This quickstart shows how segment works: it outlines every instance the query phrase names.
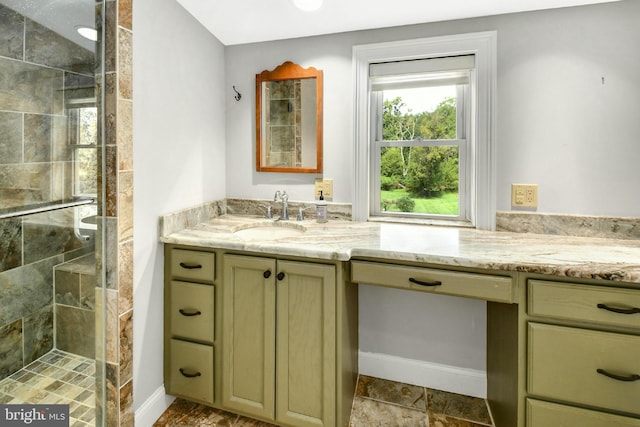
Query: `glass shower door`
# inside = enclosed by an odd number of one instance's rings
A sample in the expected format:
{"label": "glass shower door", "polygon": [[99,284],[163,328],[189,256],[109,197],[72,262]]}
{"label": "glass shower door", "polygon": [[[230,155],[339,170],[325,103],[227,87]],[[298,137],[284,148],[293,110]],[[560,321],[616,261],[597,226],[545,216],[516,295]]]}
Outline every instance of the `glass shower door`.
{"label": "glass shower door", "polygon": [[99,264],[104,251],[95,247],[105,240],[98,235],[102,230],[97,220],[103,198],[99,187],[101,126],[101,49],[96,41],[85,38],[78,33],[79,28],[95,28],[102,16],[102,4],[91,0],[0,0],[0,406],[0,425],[9,417],[37,408],[39,413],[48,412],[53,418],[61,410],[63,426],[104,426],[104,313]]}

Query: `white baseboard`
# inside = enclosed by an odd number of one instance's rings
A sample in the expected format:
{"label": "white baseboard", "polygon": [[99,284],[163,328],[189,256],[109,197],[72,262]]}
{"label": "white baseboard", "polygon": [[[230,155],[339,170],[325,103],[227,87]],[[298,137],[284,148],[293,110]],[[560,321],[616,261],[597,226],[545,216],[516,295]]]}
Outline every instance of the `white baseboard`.
{"label": "white baseboard", "polygon": [[464,395],[485,398],[487,393],[487,383],[486,372],[478,370],[463,368],[404,358],[385,354],[375,353],[359,352],[359,373],[365,375],[381,378]]}
{"label": "white baseboard", "polygon": [[175,399],[175,397],[166,394],[165,391],[164,386],[160,386],[135,412],[135,427],[149,427],[153,426],[154,422],[159,418]]}

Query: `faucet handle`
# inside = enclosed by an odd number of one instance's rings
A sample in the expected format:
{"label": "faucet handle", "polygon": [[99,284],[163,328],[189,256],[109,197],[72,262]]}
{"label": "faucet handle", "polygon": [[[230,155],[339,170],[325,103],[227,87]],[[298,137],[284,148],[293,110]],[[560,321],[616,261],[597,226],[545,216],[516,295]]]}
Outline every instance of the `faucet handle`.
{"label": "faucet handle", "polygon": [[260,205],[260,207],[265,208],[266,212],[265,213],[265,219],[272,219],[272,206],[268,205]]}
{"label": "faucet handle", "polygon": [[298,210],[297,217],[297,221],[303,221],[303,211],[309,208],[310,207],[299,207]]}

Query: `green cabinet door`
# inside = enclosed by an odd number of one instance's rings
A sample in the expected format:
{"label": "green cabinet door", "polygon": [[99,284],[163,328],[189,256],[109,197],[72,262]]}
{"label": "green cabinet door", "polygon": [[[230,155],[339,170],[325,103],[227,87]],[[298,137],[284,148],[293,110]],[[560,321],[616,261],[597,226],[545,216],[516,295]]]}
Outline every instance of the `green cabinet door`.
{"label": "green cabinet door", "polygon": [[223,404],[225,408],[267,419],[274,419],[275,379],[275,319],[276,295],[275,291],[276,263],[274,259],[230,255],[224,255],[223,322]]}
{"label": "green cabinet door", "polygon": [[332,427],[336,425],[336,312],[336,271],[333,265],[278,260],[267,258],[233,255],[224,255],[223,324],[223,405],[227,409],[275,421],[280,424],[301,427]]}
{"label": "green cabinet door", "polygon": [[336,389],[335,381],[336,369],[335,279],[336,275],[335,266],[302,262],[278,261],[277,290],[277,356],[276,421],[299,427],[308,427],[317,426],[332,427],[336,425],[335,417]]}

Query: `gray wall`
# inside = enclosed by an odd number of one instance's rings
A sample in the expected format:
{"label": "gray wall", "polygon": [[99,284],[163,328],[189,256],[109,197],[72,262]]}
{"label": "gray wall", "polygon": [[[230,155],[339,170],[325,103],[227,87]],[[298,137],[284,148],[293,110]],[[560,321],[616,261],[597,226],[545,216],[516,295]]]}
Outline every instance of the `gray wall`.
{"label": "gray wall", "polygon": [[[334,179],[335,201],[352,202],[353,128],[353,75],[351,58],[353,45],[480,31],[496,30],[498,35],[497,184],[497,210],[510,210],[510,183],[539,183],[539,212],[640,216],[640,204],[635,196],[640,186],[640,146],[637,139],[640,134],[640,56],[637,52],[640,45],[640,2],[630,0],[606,4],[490,17],[227,47],[226,52],[226,86],[235,85],[243,91],[242,102],[227,101],[227,147],[226,192],[228,197],[268,198],[277,189],[286,188],[293,200],[313,200],[313,176],[256,173],[254,166],[254,75],[288,60],[324,70],[324,132],[325,177]],[[361,286],[360,350],[484,370],[484,303],[448,298],[437,300],[427,295]]]}
{"label": "gray wall", "polygon": [[137,411],[157,390],[162,390],[163,276],[163,262],[162,245],[158,244],[157,221],[160,215],[207,202],[224,198],[225,140],[224,120],[225,110],[224,63],[224,49],[220,42],[207,31],[173,0],[135,0],[134,5],[133,69],[135,98],[133,114],[134,146],[134,407]]}
{"label": "gray wall", "polygon": [[351,59],[353,45],[480,31],[496,30],[498,34],[497,210],[510,210],[510,183],[539,183],[539,212],[627,216],[640,216],[640,204],[627,194],[633,194],[640,183],[640,168],[636,167],[640,149],[636,141],[640,131],[640,121],[636,118],[640,110],[640,55],[636,54],[640,41],[640,2],[629,0],[605,4],[384,29],[226,47],[226,68],[227,88],[234,84],[244,92],[242,102],[228,101],[227,122],[227,165],[227,195],[231,197],[268,197],[285,183],[292,199],[311,200],[313,195],[313,177],[262,173],[255,173],[253,147],[255,126],[253,122],[255,74],[289,60],[324,70],[325,177],[334,179],[335,201],[351,202],[353,151],[353,75]]}

